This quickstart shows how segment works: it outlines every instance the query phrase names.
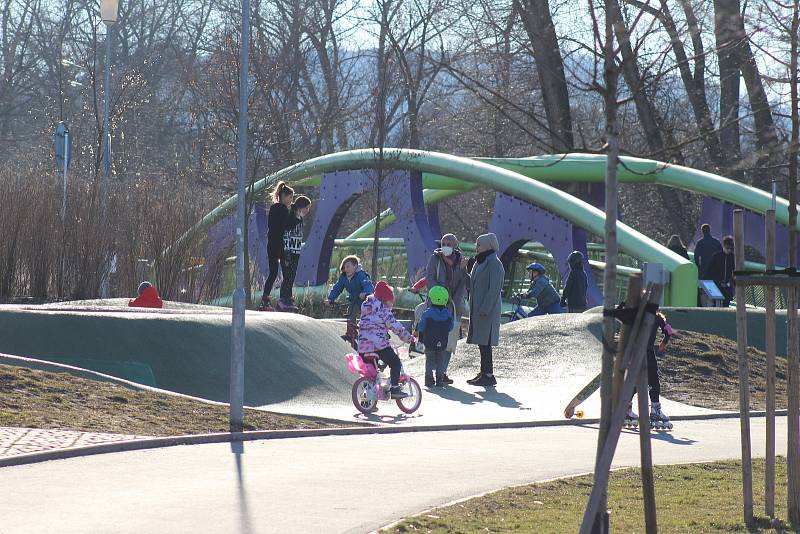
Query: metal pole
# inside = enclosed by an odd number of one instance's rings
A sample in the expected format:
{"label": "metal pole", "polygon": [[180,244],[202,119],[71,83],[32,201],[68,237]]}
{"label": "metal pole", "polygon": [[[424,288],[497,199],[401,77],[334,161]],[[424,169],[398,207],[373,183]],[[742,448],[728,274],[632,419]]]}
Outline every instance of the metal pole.
{"label": "metal pole", "polygon": [[245,346],[245,295],[244,234],[246,211],[245,187],[246,183],[247,127],[247,118],[249,62],[249,0],[242,0],[242,15],[240,59],[239,109],[238,182],[237,224],[236,229],[236,288],[233,295],[231,363],[230,400],[230,432],[241,432],[243,428],[244,368]]}
{"label": "metal pole", "polygon": [[775,178],[773,178],[772,181],[771,186],[772,186],[771,190],[772,196],[772,210],[775,211],[777,210],[777,182]]}
{"label": "metal pole", "polygon": [[113,28],[113,24],[107,24],[106,41],[106,58],[105,75],[104,98],[103,133],[103,179],[101,183],[101,204],[105,214],[106,199],[111,167],[111,142],[110,121],[109,117],[110,113],[111,66],[112,46]]}
{"label": "metal pole", "polygon": [[[103,136],[103,177],[101,181],[100,201],[101,203],[101,216],[104,224],[106,223],[107,211],[107,199],[111,167],[111,143],[110,120],[111,72],[112,39],[113,35],[113,23],[106,23],[106,55],[104,99]],[[100,297],[104,299],[109,297],[109,278],[110,274],[104,266],[104,271],[100,289]]]}
{"label": "metal pole", "polygon": [[69,141],[69,132],[67,131],[64,136],[64,161],[63,184],[62,211],[62,224],[65,223],[67,200],[68,169],[70,155],[68,151]]}
{"label": "metal pole", "polygon": [[[776,291],[774,286],[766,286],[766,294],[765,333],[767,394],[766,399],[766,443],[765,466],[765,512],[768,517],[775,517],[775,445],[776,441],[775,432],[775,391],[776,325],[775,303],[776,297]],[[775,235],[776,227],[775,210],[767,210],[765,218],[765,236],[766,270],[773,270],[775,266]]]}

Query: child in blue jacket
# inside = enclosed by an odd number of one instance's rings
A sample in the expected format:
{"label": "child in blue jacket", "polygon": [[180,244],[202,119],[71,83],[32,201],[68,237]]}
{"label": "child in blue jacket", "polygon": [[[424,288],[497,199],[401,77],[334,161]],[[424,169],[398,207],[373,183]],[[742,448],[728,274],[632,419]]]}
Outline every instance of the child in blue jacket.
{"label": "child in blue jacket", "polygon": [[532,317],[548,314],[558,314],[563,313],[560,303],[561,299],[558,293],[553,286],[549,279],[545,275],[546,271],[543,265],[537,263],[533,263],[527,266],[531,282],[529,290],[521,295],[524,298],[532,298],[537,300],[537,306],[527,316]]}
{"label": "child in blue jacket", "polygon": [[342,338],[351,343],[355,342],[355,328],[356,322],[360,315],[361,305],[369,294],[375,292],[370,276],[361,268],[360,259],[356,256],[352,255],[344,258],[341,263],[339,279],[329,292],[327,299],[331,305],[343,291],[347,290],[349,303],[348,316],[348,327],[347,334]]}
{"label": "child in blue jacket", "polygon": [[425,385],[429,387],[443,387],[447,385],[445,378],[447,350],[449,335],[454,326],[454,320],[452,312],[448,309],[449,293],[444,286],[435,286],[428,291],[429,306],[423,313],[418,323],[417,328],[419,338],[425,345],[426,364]]}

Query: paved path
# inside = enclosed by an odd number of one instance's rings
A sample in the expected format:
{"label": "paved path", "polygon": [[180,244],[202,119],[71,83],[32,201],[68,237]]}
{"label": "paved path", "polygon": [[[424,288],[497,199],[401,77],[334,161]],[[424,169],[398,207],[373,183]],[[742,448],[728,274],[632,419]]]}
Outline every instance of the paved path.
{"label": "paved path", "polygon": [[[273,440],[243,443],[243,453],[232,452],[231,444],[193,445],[83,457],[0,469],[0,487],[4,488],[0,509],[0,533],[58,532],[62,533],[221,532],[261,533],[286,532],[367,532],[402,517],[459,498],[507,486],[592,470],[597,429],[581,425],[524,429],[406,433],[398,434]],[[720,420],[679,422],[672,434],[659,434],[653,443],[654,460],[661,464],[737,458],[740,454],[738,418]],[[636,465],[639,458],[637,433],[624,433],[615,460],[615,466]],[[763,455],[764,418],[754,418],[752,424],[754,454]],[[785,454],[786,418],[778,419],[779,454]],[[582,508],[565,512],[581,514]]]}
{"label": "paved path", "polygon": [[145,439],[151,437],[122,434],[87,432],[63,430],[32,429],[28,428],[0,427],[0,458],[58,449],[72,448],[109,442],[124,441],[135,439]]}

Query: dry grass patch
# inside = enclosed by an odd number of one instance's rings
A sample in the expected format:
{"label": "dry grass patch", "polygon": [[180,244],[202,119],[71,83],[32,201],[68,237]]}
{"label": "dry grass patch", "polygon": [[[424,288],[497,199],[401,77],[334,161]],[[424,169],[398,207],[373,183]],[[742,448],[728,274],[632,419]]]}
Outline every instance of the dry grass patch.
{"label": "dry grass patch", "polygon": [[[222,432],[228,431],[228,407],[165,394],[127,388],[117,384],[76,377],[67,373],[49,372],[0,364],[0,426],[106,432],[157,436]],[[248,408],[245,412],[245,430],[308,429],[353,425],[342,421],[267,412]]]}
{"label": "dry grass patch", "polygon": [[[659,362],[661,377],[662,395],[670,399],[701,407],[726,410],[739,410],[739,388],[737,347],[735,341],[714,335],[689,331],[677,331],[668,347],[666,355]],[[766,392],[766,353],[753,348],[748,350],[750,366],[751,409],[764,409]],[[778,407],[786,407],[786,360],[780,356],[776,361],[776,395]]]}

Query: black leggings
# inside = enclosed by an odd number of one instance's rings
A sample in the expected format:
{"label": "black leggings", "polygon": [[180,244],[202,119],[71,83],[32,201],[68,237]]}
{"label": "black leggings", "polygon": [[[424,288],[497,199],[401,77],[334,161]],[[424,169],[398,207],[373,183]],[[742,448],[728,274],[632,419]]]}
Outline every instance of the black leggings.
{"label": "black leggings", "polygon": [[[660,382],[658,372],[658,364],[655,351],[651,346],[647,352],[647,361],[648,377],[649,395],[651,403],[655,403],[660,401]],[[636,389],[633,394],[636,395]]]}
{"label": "black leggings", "polygon": [[481,358],[480,367],[481,373],[486,374],[493,375],[492,345],[479,345],[479,349]]}
{"label": "black leggings", "polygon": [[268,245],[267,249],[269,273],[265,283],[262,298],[264,300],[269,297],[272,290],[280,268],[284,269],[285,263],[283,252],[283,244],[282,241],[277,245]]}
{"label": "black leggings", "polygon": [[379,358],[390,366],[390,379],[392,387],[398,386],[401,369],[401,362],[399,357],[391,347],[387,347],[376,352]]}
{"label": "black leggings", "polygon": [[297,272],[297,269],[299,261],[299,254],[295,254],[290,252],[285,252],[282,266],[283,278],[280,290],[280,298],[285,300],[292,299],[292,291]]}

